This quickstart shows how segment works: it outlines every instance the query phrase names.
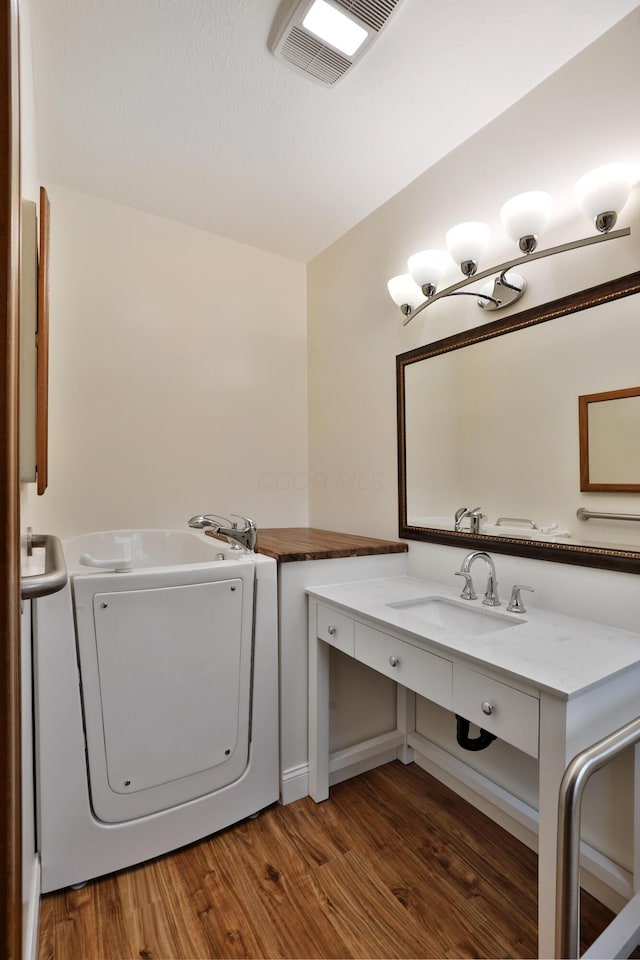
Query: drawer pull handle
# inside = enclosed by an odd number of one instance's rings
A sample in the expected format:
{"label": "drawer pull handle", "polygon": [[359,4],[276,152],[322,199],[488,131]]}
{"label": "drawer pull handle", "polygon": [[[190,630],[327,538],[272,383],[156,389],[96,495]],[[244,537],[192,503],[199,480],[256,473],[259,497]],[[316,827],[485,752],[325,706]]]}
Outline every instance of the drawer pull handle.
{"label": "drawer pull handle", "polygon": [[337,632],[337,628],[331,625],[327,627],[327,632],[329,636],[335,636]]}
{"label": "drawer pull handle", "polygon": [[394,656],[390,656],[389,659],[389,664],[394,668],[398,666],[400,661],[398,657]]}
{"label": "drawer pull handle", "polygon": [[481,705],[481,709],[484,714],[488,716],[492,715],[494,711],[494,706],[491,702],[487,701],[483,701]]}

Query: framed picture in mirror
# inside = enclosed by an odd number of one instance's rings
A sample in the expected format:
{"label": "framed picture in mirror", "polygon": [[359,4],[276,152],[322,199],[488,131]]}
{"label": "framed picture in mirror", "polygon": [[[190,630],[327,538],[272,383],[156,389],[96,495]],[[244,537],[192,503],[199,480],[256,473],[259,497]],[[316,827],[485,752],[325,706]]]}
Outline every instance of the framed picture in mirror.
{"label": "framed picture in mirror", "polygon": [[640,492],[640,387],[629,388],[579,396],[580,491],[613,492]]}

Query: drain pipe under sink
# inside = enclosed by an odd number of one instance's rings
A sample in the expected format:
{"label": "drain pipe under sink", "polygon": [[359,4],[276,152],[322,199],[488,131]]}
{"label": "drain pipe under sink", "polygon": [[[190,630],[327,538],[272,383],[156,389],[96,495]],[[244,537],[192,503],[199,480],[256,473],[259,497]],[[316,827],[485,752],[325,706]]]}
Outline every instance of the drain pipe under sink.
{"label": "drain pipe under sink", "polygon": [[457,743],[464,749],[470,751],[479,751],[487,748],[493,741],[497,739],[496,736],[481,728],[479,736],[470,739],[469,735],[470,721],[455,713],[456,721],[456,733]]}

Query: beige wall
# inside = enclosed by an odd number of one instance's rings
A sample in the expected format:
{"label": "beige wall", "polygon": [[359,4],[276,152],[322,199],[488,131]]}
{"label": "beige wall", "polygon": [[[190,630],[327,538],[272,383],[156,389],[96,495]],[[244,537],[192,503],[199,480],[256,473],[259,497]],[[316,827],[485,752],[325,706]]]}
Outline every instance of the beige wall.
{"label": "beige wall", "polygon": [[201,512],[235,512],[253,517],[259,526],[305,524],[307,517],[307,485],[290,479],[307,475],[306,354],[306,278],[302,264],[160,218],[47,184],[51,205],[51,319],[49,438],[49,488],[42,498],[30,497],[29,514],[33,527],[65,537],[79,532],[127,527],[184,527],[189,516]]}
{"label": "beige wall", "polygon": [[[640,80],[640,14],[638,10],[552,77],[352,230],[308,266],[310,474],[328,479],[310,490],[310,519],[313,525],[385,537],[397,535],[395,355],[479,324],[483,317],[471,297],[435,303],[405,328],[386,291],[386,279],[405,270],[407,256],[419,249],[443,246],[447,228],[465,219],[481,219],[491,224],[492,236],[488,265],[517,254],[499,225],[499,206],[511,196],[526,189],[548,189],[554,200],[553,224],[541,247],[591,234],[591,228],[573,209],[573,183],[589,169],[614,160],[640,162],[640,127],[635,121]],[[535,587],[531,604],[635,630],[640,629],[640,594],[637,577],[499,555],[496,560],[503,595],[515,581]],[[640,268],[640,190],[637,186],[619,225],[632,225],[632,237],[521,268],[531,286],[517,309],[522,309]],[[598,847],[626,866],[630,864],[631,779],[624,762],[594,778],[586,803],[586,836]],[[466,754],[455,745],[453,717],[423,702],[419,710],[420,731],[535,805],[536,765],[504,745],[480,754]],[[410,573],[452,585],[465,551],[436,545],[411,543],[409,558]],[[541,373],[558,381],[564,374],[555,364],[555,327],[547,326],[547,358]],[[339,480],[352,472],[361,481],[346,490]],[[456,400],[451,391],[443,391],[440,402],[444,408]],[[628,511],[640,512],[640,500],[626,500]],[[572,426],[565,444],[574,446],[576,437]],[[444,282],[455,282],[455,267]],[[410,131],[405,145],[397,149],[411,149]],[[600,363],[597,352],[588,362]]]}

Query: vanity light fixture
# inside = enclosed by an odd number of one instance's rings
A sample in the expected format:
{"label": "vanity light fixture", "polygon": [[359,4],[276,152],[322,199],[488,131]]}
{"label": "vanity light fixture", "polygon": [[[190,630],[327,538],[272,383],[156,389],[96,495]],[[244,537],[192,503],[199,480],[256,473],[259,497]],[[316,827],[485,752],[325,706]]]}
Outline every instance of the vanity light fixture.
{"label": "vanity light fixture", "polygon": [[[437,292],[449,261],[443,252],[432,249],[420,251],[408,259],[408,273],[393,277],[387,284],[390,296],[401,309],[405,325],[418,313],[435,301],[453,295],[467,295],[476,297],[479,308],[492,311],[511,305],[521,298],[526,288],[526,279],[512,270],[523,263],[631,234],[628,227],[613,231],[618,215],[628,199],[635,181],[633,168],[625,164],[610,164],[592,171],[581,178],[574,187],[577,205],[598,231],[597,235],[573,241],[543,250],[537,250],[538,240],[548,225],[551,211],[551,196],[543,191],[530,191],[511,198],[501,207],[501,220],[506,233],[518,245],[522,255],[478,273],[478,265],[488,248],[489,226],[476,221],[458,224],[447,231],[446,240],[450,257],[461,269],[464,279]],[[493,278],[478,290],[461,290],[474,281]]]}

